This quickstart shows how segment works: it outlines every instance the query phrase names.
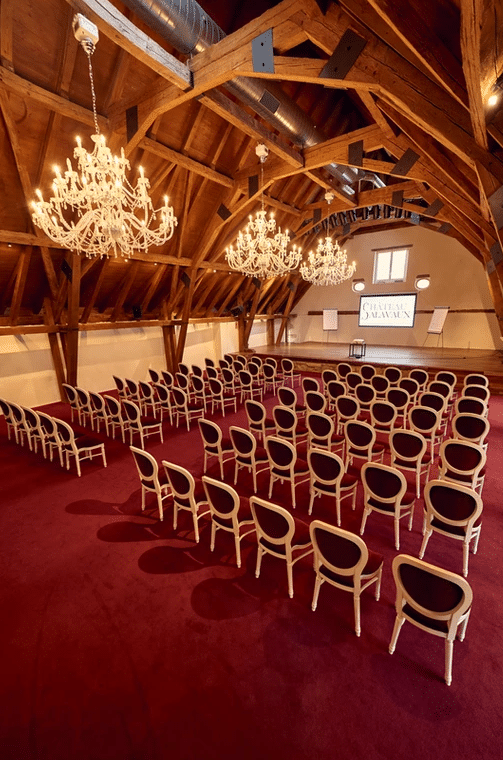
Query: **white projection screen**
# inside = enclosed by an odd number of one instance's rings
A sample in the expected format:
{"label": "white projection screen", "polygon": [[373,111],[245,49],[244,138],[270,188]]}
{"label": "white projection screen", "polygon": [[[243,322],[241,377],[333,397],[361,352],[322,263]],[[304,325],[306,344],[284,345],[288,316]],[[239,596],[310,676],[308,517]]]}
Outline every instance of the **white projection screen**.
{"label": "white projection screen", "polygon": [[399,327],[412,328],[414,325],[417,293],[410,294],[394,294],[360,295],[359,322],[359,327]]}

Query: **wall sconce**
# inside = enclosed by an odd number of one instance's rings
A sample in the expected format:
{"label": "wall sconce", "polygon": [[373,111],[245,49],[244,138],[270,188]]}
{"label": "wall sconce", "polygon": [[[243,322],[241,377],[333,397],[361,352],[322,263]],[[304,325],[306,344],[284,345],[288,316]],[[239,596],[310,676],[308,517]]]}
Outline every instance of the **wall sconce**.
{"label": "wall sconce", "polygon": [[414,285],[417,290],[423,290],[427,289],[430,285],[430,274],[421,274],[416,277]]}
{"label": "wall sconce", "polygon": [[356,279],[352,281],[352,290],[355,292],[360,292],[364,290],[365,288],[365,282],[363,278],[359,278],[361,279]]}

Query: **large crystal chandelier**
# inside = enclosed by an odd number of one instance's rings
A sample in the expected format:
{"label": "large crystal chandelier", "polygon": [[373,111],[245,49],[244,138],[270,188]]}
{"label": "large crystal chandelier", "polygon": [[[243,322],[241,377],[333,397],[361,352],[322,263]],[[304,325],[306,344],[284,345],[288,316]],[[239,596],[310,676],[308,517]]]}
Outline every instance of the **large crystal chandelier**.
{"label": "large crystal chandelier", "polygon": [[[89,154],[78,137],[74,155],[78,163],[78,171],[73,169],[70,159],[67,159],[67,168],[63,176],[57,167],[52,187],[54,195],[45,202],[40,189],[36,191],[39,200],[32,202],[33,210],[32,219],[49,237],[62,247],[91,257],[112,255],[129,258],[138,250],[146,251],[150,246],[160,246],[172,237],[177,220],[166,196],[162,207],[154,210],[148,191],[150,184],[141,167],[136,186],[131,185],[125,173],[130,170],[130,164],[122,148],[120,156],[114,156],[99,129],[91,57],[98,39],[98,28],[79,13],[74,18],[74,33],[88,56],[89,72],[92,94],[95,134],[91,136],[95,148]],[[157,220],[157,227],[153,229],[152,224]]]}
{"label": "large crystal chandelier", "polygon": [[[255,219],[250,215],[248,223],[244,231],[239,232],[235,245],[227,248],[225,257],[230,267],[248,276],[266,279],[287,274],[298,267],[301,259],[301,250],[294,245],[292,249],[286,250],[291,241],[288,231],[282,232],[280,227],[276,232],[276,223],[272,212],[268,219],[264,206],[263,191],[261,197],[261,209],[256,212]],[[260,159],[261,173],[261,186],[263,189],[263,166],[269,151],[265,145],[259,144],[256,148],[256,152]]]}
{"label": "large crystal chandelier", "polygon": [[[327,234],[324,240],[320,239],[315,252],[309,251],[307,262],[303,262],[300,267],[300,273],[303,279],[314,285],[324,286],[337,285],[352,277],[356,267],[356,263],[347,264],[347,255],[345,250],[341,250],[340,245]],[[334,198],[334,194],[329,191],[324,195],[329,205]]]}

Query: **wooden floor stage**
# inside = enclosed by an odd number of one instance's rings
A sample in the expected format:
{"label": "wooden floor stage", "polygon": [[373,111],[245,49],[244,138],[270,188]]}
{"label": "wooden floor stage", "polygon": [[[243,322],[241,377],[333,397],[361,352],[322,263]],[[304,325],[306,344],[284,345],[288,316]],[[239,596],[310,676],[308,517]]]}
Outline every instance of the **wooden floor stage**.
{"label": "wooden floor stage", "polygon": [[269,345],[257,347],[253,351],[262,356],[278,356],[291,358],[299,370],[317,372],[336,363],[345,361],[353,365],[372,364],[377,368],[392,365],[409,370],[415,367],[425,368],[432,376],[441,369],[452,371],[457,375],[461,385],[465,375],[474,372],[481,372],[488,376],[492,394],[503,395],[503,350],[460,349],[454,348],[366,345],[366,356],[360,359],[349,358],[349,343],[335,343],[307,342],[279,346]]}

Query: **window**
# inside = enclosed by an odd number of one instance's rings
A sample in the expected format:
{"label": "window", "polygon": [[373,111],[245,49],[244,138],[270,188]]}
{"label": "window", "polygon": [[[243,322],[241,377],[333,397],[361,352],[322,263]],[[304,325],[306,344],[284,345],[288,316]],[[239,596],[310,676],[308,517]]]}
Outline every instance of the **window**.
{"label": "window", "polygon": [[381,283],[402,282],[406,280],[409,248],[398,248],[378,250],[374,250],[374,264],[373,283]]}

